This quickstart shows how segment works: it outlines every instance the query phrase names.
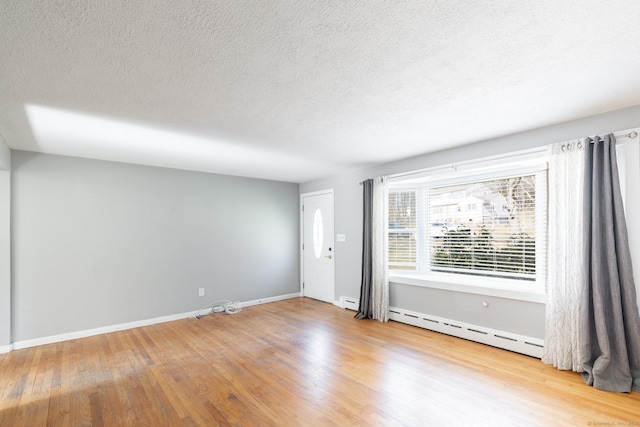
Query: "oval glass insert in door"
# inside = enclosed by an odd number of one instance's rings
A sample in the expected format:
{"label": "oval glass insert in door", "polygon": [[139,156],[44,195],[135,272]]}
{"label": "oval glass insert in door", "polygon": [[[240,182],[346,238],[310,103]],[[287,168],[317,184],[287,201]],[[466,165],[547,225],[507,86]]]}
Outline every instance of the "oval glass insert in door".
{"label": "oval glass insert in door", "polygon": [[314,212],[313,227],[313,237],[314,253],[316,258],[320,258],[322,252],[323,246],[324,234],[322,213],[318,207]]}

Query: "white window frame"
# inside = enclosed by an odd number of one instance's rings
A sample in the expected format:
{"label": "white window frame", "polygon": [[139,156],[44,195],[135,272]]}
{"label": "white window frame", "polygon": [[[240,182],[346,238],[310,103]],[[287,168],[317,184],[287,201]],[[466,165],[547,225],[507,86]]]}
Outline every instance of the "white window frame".
{"label": "white window frame", "polygon": [[[456,291],[544,303],[546,299],[545,291],[546,269],[546,234],[547,223],[536,219],[536,247],[545,249],[536,251],[536,281],[530,281],[467,275],[456,273],[444,273],[428,271],[415,271],[389,270],[390,282],[395,283]],[[389,189],[405,189],[409,186],[424,187],[425,185],[434,187],[464,182],[506,178],[512,176],[536,174],[536,191],[544,191],[546,196],[546,171],[548,167],[548,150],[544,148],[517,153],[510,155],[451,165],[436,169],[407,174],[390,178]],[[536,197],[536,215],[546,213],[546,197],[540,197]],[[427,267],[429,254],[423,253],[423,245],[418,245],[419,264],[423,269]],[[424,239],[428,235],[423,225],[419,239]],[[418,209],[418,215],[423,215],[426,208]],[[422,225],[428,223],[421,220]],[[544,245],[540,246],[541,241]]]}

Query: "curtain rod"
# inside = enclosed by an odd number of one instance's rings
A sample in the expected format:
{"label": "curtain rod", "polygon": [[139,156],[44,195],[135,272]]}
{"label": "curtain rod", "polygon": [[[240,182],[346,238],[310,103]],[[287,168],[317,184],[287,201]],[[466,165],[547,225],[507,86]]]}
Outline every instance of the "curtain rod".
{"label": "curtain rod", "polygon": [[[633,139],[637,138],[639,134],[638,133],[637,131],[631,131],[631,132],[620,134],[616,134],[614,133],[615,138],[618,139],[626,138]],[[401,173],[393,175],[391,176],[395,176],[412,175],[421,172],[412,171],[414,172]],[[364,180],[359,182],[359,185],[361,185],[365,182]],[[442,167],[438,167],[434,169],[439,169]]]}
{"label": "curtain rod", "polygon": [[[633,139],[637,137],[638,137],[638,132],[634,131],[618,136],[615,137],[625,138],[628,138]],[[615,134],[613,135],[615,136]]]}
{"label": "curtain rod", "polygon": [[[360,181],[359,184],[360,185],[365,184],[363,183],[367,180],[362,180],[364,181]],[[374,177],[373,179],[375,179]]]}
{"label": "curtain rod", "polygon": [[624,134],[616,135],[614,132],[614,135],[616,139],[621,138],[625,138],[634,139],[638,136],[638,132],[634,131],[631,131],[631,132]]}
{"label": "curtain rod", "polygon": [[[613,134],[616,139],[616,140],[621,139],[627,138],[632,139],[636,139],[634,138],[638,137],[638,132],[634,131],[631,131],[631,132],[620,134]],[[592,144],[595,142],[593,141],[589,142]],[[616,146],[618,142],[619,141],[616,141]]]}
{"label": "curtain rod", "polygon": [[[362,180],[364,181],[360,181],[359,184],[360,185],[365,184],[363,183],[367,180]],[[380,175],[379,177],[373,178],[371,179],[381,178],[382,180],[382,178]]]}

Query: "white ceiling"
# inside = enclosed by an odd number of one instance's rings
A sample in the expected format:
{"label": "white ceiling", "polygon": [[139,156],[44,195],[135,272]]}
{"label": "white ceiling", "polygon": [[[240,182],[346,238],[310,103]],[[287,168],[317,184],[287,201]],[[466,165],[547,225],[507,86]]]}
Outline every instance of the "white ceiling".
{"label": "white ceiling", "polygon": [[10,148],[100,159],[299,182],[626,107],[640,103],[640,0],[596,0],[474,1],[438,0],[408,1],[188,0],[82,1],[2,0],[0,15],[0,131]]}

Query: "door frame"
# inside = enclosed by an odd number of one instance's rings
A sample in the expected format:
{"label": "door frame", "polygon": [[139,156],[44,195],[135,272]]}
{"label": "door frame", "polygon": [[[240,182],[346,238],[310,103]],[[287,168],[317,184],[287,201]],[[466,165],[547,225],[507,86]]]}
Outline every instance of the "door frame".
{"label": "door frame", "polygon": [[333,200],[333,206],[332,219],[334,227],[334,235],[332,236],[334,240],[334,274],[333,278],[332,303],[335,304],[335,260],[336,256],[335,245],[335,199],[333,187],[328,189],[320,190],[312,192],[302,193],[300,195],[299,206],[300,222],[299,220],[300,232],[300,243],[299,247],[300,251],[300,296],[305,297],[303,284],[304,282],[304,253],[303,249],[304,241],[304,215],[303,206],[305,197],[311,197],[321,195],[330,194]]}

